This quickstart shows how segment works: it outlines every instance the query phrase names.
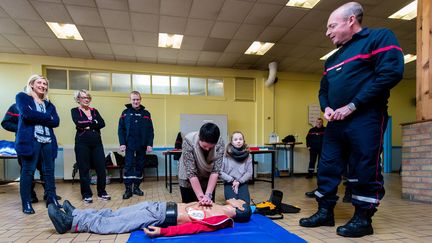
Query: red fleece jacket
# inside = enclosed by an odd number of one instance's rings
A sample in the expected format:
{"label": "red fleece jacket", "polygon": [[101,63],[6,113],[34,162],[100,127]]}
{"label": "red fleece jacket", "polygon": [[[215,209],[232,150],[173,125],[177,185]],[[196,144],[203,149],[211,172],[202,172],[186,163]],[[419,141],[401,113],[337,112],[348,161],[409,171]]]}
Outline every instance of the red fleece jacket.
{"label": "red fleece jacket", "polygon": [[170,226],[166,228],[161,228],[161,236],[172,236],[181,235],[194,234],[202,232],[211,232],[220,229],[233,226],[233,219],[232,219],[225,215],[221,215],[219,216],[215,216],[207,218],[200,220],[194,221],[180,225],[174,226]]}

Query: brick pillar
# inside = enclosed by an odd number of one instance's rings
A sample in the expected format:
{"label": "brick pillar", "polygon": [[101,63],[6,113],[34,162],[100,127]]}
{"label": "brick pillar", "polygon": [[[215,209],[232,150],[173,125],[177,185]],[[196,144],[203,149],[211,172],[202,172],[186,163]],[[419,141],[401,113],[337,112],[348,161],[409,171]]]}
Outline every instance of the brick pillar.
{"label": "brick pillar", "polygon": [[409,200],[432,203],[432,119],[418,122],[402,124],[402,197]]}

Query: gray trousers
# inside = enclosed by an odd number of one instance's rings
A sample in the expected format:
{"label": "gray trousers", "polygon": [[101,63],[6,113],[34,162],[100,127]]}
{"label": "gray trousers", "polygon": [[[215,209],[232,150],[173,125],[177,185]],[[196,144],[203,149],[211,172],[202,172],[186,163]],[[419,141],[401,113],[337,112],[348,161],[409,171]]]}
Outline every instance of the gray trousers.
{"label": "gray trousers", "polygon": [[106,234],[125,233],[151,226],[159,226],[164,222],[166,215],[166,202],[149,202],[145,201],[131,206],[121,208],[115,211],[108,209],[102,209],[98,210],[94,209],[75,209],[73,212],[72,232],[90,232],[100,234]]}

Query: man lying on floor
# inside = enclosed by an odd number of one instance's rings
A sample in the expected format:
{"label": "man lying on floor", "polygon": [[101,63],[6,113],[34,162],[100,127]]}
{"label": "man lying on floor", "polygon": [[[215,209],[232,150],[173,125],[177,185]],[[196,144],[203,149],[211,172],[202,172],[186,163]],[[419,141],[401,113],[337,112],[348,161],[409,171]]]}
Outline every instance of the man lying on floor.
{"label": "man lying on floor", "polygon": [[48,205],[48,214],[57,232],[62,234],[68,231],[75,232],[90,232],[100,234],[113,234],[130,232],[135,230],[144,229],[145,233],[151,237],[193,234],[201,232],[208,232],[232,226],[234,221],[239,222],[245,222],[249,221],[251,214],[250,206],[242,200],[236,199],[228,199],[225,205],[214,204],[211,206],[202,206],[197,202],[187,203],[161,202],[150,202],[146,201],[130,206],[121,208],[115,211],[108,209],[77,209],[66,199],[63,205],[64,212],[54,205]]}

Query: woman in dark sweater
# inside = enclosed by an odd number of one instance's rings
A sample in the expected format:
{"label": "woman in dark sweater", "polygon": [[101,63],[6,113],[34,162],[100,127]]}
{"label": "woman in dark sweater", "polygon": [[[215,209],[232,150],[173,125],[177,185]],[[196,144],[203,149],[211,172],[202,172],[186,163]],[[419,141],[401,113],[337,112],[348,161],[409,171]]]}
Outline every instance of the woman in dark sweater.
{"label": "woman in dark sweater", "polygon": [[54,106],[48,99],[48,80],[42,76],[38,75],[32,75],[28,80],[25,92],[21,92],[16,95],[16,103],[19,113],[18,127],[15,146],[18,155],[22,160],[22,167],[20,181],[20,194],[22,202],[22,209],[25,214],[34,214],[35,212],[31,203],[31,186],[36,166],[40,158],[41,160],[45,186],[45,192],[47,196],[46,205],[53,203],[56,207],[61,207],[56,198],[54,174],[54,161],[57,156],[57,141],[52,128],[59,127],[59,117]]}
{"label": "woman in dark sweater", "polygon": [[104,200],[110,200],[111,198],[105,190],[106,184],[106,176],[105,159],[103,146],[100,131],[105,126],[105,122],[99,113],[95,108],[90,107],[91,96],[87,90],[81,89],[83,90],[76,91],[74,97],[79,106],[75,108],[71,109],[72,118],[77,130],[75,138],[75,148],[76,160],[78,165],[80,177],[81,193],[84,202],[89,203],[93,203],[92,195],[92,191],[90,187],[90,177],[89,172],[90,168],[95,168],[97,176],[97,191],[99,199]]}

